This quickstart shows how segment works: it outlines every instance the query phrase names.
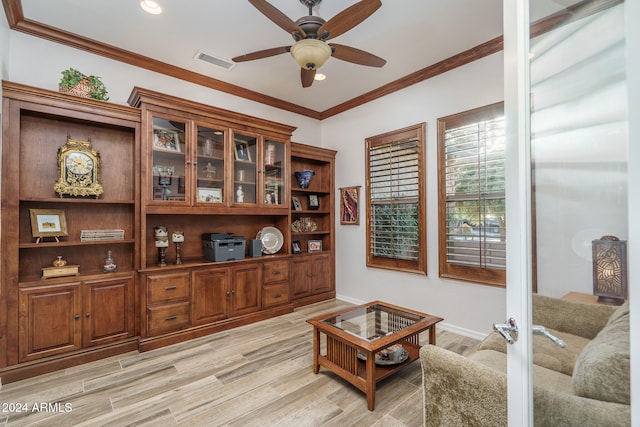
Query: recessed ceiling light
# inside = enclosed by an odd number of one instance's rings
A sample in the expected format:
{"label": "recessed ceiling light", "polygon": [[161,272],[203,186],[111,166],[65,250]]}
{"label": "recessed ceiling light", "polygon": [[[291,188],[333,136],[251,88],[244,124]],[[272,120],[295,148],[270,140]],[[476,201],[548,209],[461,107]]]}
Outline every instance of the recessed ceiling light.
{"label": "recessed ceiling light", "polygon": [[321,81],[326,79],[326,75],[325,75],[321,73],[316,73],[314,80]]}
{"label": "recessed ceiling light", "polygon": [[140,7],[145,11],[148,13],[153,14],[160,14],[162,13],[162,9],[158,3],[154,1],[150,0],[144,0],[140,1]]}

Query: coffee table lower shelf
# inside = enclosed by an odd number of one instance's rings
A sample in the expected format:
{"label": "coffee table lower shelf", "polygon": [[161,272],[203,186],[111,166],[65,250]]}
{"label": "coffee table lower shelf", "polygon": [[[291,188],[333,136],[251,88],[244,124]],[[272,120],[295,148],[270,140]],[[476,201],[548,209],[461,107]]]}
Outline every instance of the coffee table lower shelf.
{"label": "coffee table lower shelf", "polygon": [[[364,392],[366,392],[367,382],[367,362],[357,357],[357,351],[354,347],[356,360],[351,360],[345,364],[346,360],[341,357],[335,362],[331,361],[328,355],[318,355],[318,364],[330,370],[349,382]],[[421,346],[406,342],[400,342],[404,348],[409,354],[406,360],[400,363],[388,365],[374,364],[374,372],[373,379],[376,383],[382,380],[411,363],[419,358],[419,351]],[[351,366],[355,366],[355,374],[353,369],[347,369]]]}

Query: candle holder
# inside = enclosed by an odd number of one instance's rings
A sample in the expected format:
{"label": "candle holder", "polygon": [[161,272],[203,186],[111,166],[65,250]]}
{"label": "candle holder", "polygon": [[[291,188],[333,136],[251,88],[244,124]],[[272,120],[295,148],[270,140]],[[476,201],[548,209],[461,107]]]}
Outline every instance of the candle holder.
{"label": "candle holder", "polygon": [[156,226],[154,230],[155,234],[155,245],[158,250],[158,265],[162,267],[166,266],[166,250],[169,245],[168,236],[168,229],[164,226]]}
{"label": "candle holder", "polygon": [[175,245],[176,249],[176,259],[175,264],[182,264],[181,253],[181,248],[184,241],[184,233],[181,231],[177,231],[172,234],[172,240]]}
{"label": "candle holder", "polygon": [[168,239],[167,241],[157,240],[155,244],[158,250],[158,266],[159,266],[163,267],[167,265],[166,262],[166,250],[169,244]]}

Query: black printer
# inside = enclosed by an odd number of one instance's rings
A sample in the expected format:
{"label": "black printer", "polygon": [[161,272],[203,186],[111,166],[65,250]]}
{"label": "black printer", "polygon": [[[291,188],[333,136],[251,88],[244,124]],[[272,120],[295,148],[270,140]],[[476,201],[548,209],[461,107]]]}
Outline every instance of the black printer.
{"label": "black printer", "polygon": [[207,261],[219,262],[222,261],[243,260],[245,256],[245,238],[240,236],[235,236],[229,233],[202,233],[202,241],[204,257]]}

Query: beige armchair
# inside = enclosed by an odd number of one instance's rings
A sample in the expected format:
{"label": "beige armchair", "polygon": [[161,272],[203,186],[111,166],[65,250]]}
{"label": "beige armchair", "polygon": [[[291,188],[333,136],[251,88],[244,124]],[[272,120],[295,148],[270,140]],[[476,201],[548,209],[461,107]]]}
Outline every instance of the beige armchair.
{"label": "beige armchair", "polygon": [[[544,326],[551,333],[567,343],[566,348],[561,348],[544,336],[534,336],[533,352],[534,400],[534,422],[538,426],[630,426],[629,303],[619,307],[578,303],[534,295],[533,308],[533,323]],[[426,426],[507,426],[506,375],[506,344],[503,337],[493,331],[480,345],[477,352],[467,357],[431,345],[423,346],[420,355],[422,365],[424,396],[424,421]]]}

